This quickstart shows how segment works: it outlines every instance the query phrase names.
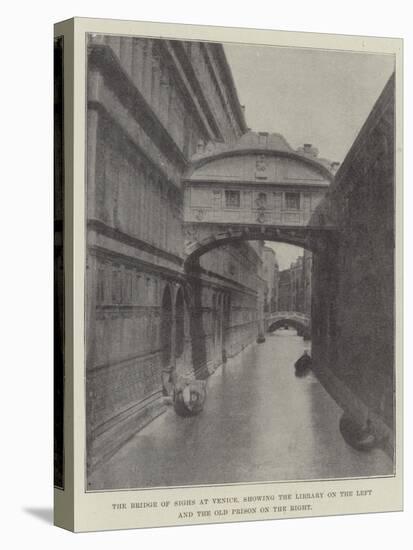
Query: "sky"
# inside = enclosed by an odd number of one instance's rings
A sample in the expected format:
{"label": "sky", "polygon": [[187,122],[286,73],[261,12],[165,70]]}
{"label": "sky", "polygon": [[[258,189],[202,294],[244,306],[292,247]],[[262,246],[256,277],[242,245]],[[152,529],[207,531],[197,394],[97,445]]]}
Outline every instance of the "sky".
{"label": "sky", "polygon": [[289,268],[291,263],[295,261],[299,256],[303,255],[303,249],[299,247],[283,243],[279,243],[275,242],[265,241],[265,245],[271,248],[275,251],[280,271]]}
{"label": "sky", "polygon": [[[237,89],[240,102],[245,108],[247,124],[252,130],[281,133],[294,149],[305,143],[310,143],[319,149],[319,156],[334,161],[342,162],[381,92],[394,69],[394,57],[390,55],[267,46],[251,46],[228,44],[224,47]],[[280,268],[285,269],[303,252],[299,248],[276,243],[265,243],[276,251]]]}

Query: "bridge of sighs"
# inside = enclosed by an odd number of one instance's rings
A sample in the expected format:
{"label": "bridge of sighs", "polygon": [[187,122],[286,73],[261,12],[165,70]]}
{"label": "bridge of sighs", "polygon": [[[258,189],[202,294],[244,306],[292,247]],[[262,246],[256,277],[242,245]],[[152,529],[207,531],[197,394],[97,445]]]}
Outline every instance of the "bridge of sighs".
{"label": "bridge of sighs", "polygon": [[231,144],[215,143],[200,147],[184,179],[185,191],[184,214],[185,246],[187,270],[193,268],[202,254],[216,247],[235,240],[269,240],[288,243],[312,249],[317,246],[317,236],[334,230],[334,225],[328,214],[317,209],[334,177],[337,164],[317,157],[317,150],[308,143],[298,150],[293,150],[281,135],[247,132],[238,142]]}

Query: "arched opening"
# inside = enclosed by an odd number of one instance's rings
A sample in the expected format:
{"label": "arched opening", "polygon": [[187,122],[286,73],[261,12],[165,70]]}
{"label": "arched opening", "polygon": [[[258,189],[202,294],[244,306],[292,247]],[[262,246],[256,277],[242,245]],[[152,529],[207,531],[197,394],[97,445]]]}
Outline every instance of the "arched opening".
{"label": "arched opening", "polygon": [[161,309],[160,338],[161,358],[163,370],[164,369],[170,368],[172,344],[172,301],[170,287],[167,285],[164,290],[162,298]]}
{"label": "arched opening", "polygon": [[279,330],[291,330],[291,329],[296,331],[298,336],[303,336],[308,330],[308,326],[291,319],[280,319],[270,325],[267,332],[271,333],[275,332]]}
{"label": "arched opening", "polygon": [[[227,291],[214,291],[211,300],[211,322],[210,339],[211,357],[214,362],[225,362],[228,351],[230,355],[238,353],[236,346],[233,350],[231,322],[245,325],[245,336],[242,340],[244,344],[251,341],[251,331],[256,331],[256,342],[265,343],[265,335],[271,322],[271,317],[278,312],[298,313],[298,323],[288,325],[307,341],[311,339],[312,272],[313,258],[322,251],[325,235],[319,234],[319,239],[314,235],[308,236],[292,227],[288,239],[286,234],[279,235],[265,231],[258,237],[244,228],[230,235],[219,233],[191,254],[187,260],[188,273],[194,278],[207,274],[213,274],[215,269],[223,269],[218,275],[234,281],[236,285],[244,283],[248,286],[256,275],[256,304],[244,304],[240,307],[239,301],[230,302]],[[257,255],[252,261],[237,264],[238,258],[242,259],[244,242],[250,244]],[[257,266],[256,274],[243,270],[253,269]],[[230,259],[223,262],[224,254],[229,254]],[[232,316],[231,308],[235,308],[235,316]],[[300,315],[305,319],[300,325]],[[251,325],[246,326],[248,319]]]}
{"label": "arched opening", "polygon": [[285,230],[281,230],[275,227],[262,228],[258,226],[256,227],[240,227],[236,228],[232,227],[227,231],[220,232],[209,234],[193,243],[187,244],[187,256],[184,263],[184,268],[187,273],[196,270],[200,258],[205,254],[217,248],[233,243],[245,241],[266,241],[304,249],[313,253],[317,253],[318,247],[322,246],[325,236],[321,231],[312,231],[307,228],[293,228]]}
{"label": "arched opening", "polygon": [[311,333],[310,324],[304,323],[291,319],[286,318],[284,319],[279,319],[273,323],[270,324],[267,331],[269,333],[273,333],[277,331],[289,331],[294,330],[297,334],[297,336],[302,336],[306,340],[311,340]]}

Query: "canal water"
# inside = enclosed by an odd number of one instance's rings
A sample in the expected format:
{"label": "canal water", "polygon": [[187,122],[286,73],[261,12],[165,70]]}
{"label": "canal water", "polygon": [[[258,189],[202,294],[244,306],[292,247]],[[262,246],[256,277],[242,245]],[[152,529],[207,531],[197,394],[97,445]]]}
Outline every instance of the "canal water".
{"label": "canal water", "polygon": [[320,384],[312,373],[302,378],[295,377],[294,362],[311,345],[291,330],[279,330],[266,336],[266,342],[260,345],[253,345],[215,372],[208,381],[208,395],[204,410],[197,417],[185,418],[177,416],[172,407],[136,435],[90,479],[93,489],[109,489],[291,480],[375,476],[392,474],[392,462],[385,453],[377,449],[367,453],[355,450],[345,443],[338,429],[341,410]]}

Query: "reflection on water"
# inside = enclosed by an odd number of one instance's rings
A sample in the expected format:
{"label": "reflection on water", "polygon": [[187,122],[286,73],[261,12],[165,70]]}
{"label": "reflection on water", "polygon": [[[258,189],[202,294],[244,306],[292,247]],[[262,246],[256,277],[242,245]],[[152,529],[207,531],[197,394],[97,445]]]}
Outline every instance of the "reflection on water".
{"label": "reflection on water", "polygon": [[367,476],[390,474],[392,467],[391,460],[380,450],[364,453],[354,450],[345,443],[337,429],[342,412],[321,386],[311,371],[303,377],[296,377],[294,364],[306,348],[310,351],[310,342],[305,342],[292,330],[280,330],[268,335],[265,344],[254,345],[219,369],[208,381],[208,396],[204,410],[196,417],[181,418],[170,409],[140,432],[91,478],[92,488],[99,489],[244,482]]}

